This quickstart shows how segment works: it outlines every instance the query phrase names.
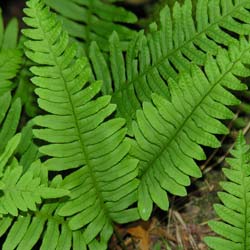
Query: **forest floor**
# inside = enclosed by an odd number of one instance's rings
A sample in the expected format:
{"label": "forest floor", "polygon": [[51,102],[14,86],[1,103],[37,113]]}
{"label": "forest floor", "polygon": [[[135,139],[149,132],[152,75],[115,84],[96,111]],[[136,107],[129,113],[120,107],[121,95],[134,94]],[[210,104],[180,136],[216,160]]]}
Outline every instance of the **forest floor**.
{"label": "forest floor", "polygon": [[[238,127],[242,128],[245,135],[249,139],[250,118],[249,117],[250,110],[246,110],[239,106],[239,110],[235,110],[236,115],[234,120],[227,123],[231,133],[225,137],[220,137],[223,144],[222,148],[212,151],[207,149],[206,151],[208,158],[205,162],[200,162],[201,168],[204,174],[203,178],[198,180],[194,179],[191,186],[188,190],[188,196],[183,198],[170,196],[170,208],[168,212],[164,212],[157,209],[154,210],[153,215],[148,222],[140,221],[128,225],[116,226],[116,232],[110,242],[109,250],[208,250],[203,241],[204,236],[211,235],[211,231],[208,226],[208,221],[217,218],[213,210],[213,204],[218,202],[217,193],[220,189],[219,182],[224,179],[221,169],[225,165],[224,160],[232,147],[236,137]],[[21,20],[22,14],[22,10],[25,1],[15,0],[0,0],[0,5],[3,9],[3,13],[5,18],[5,23],[14,16]],[[151,9],[153,1],[147,0],[126,0],[136,12],[140,12],[143,7],[143,19],[142,24],[149,22],[150,18],[144,17],[155,12]],[[250,100],[249,96],[244,96],[244,100]],[[172,4],[175,0],[168,0]]]}

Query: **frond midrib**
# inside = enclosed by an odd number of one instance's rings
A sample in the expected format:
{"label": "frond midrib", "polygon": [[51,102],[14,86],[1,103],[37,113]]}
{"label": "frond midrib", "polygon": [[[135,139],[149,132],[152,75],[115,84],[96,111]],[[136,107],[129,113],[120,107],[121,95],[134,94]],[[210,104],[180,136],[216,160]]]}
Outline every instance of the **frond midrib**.
{"label": "frond midrib", "polygon": [[155,161],[160,157],[163,153],[175,139],[178,135],[180,131],[182,131],[183,128],[187,122],[192,116],[202,103],[213,90],[221,81],[227,74],[231,72],[231,71],[235,65],[237,63],[242,60],[241,59],[243,54],[250,49],[248,46],[239,56],[238,59],[234,61],[229,69],[223,73],[219,79],[215,82],[207,92],[201,99],[197,105],[193,108],[189,115],[185,118],[183,122],[172,137],[166,144],[166,145],[162,147],[158,154],[149,162],[148,161],[147,167],[142,170],[141,175],[142,176],[146,174],[151,166],[154,166]]}
{"label": "frond midrib", "polygon": [[[110,218],[108,211],[105,205],[104,200],[102,196],[95,176],[92,170],[91,164],[88,153],[82,138],[80,128],[77,117],[74,104],[73,103],[67,84],[67,82],[58,63],[56,56],[54,53],[50,43],[49,43],[45,32],[41,23],[40,18],[38,18],[38,21],[41,29],[43,33],[44,38],[46,38],[46,42],[48,46],[50,52],[55,62],[59,73],[62,79],[68,96],[69,102],[71,107],[75,125],[76,125],[76,132],[78,136],[80,143],[82,152],[85,158],[83,158],[83,163],[85,159],[86,160],[86,164],[85,164],[89,171],[91,179],[93,184],[93,188],[95,189],[97,196],[97,197],[100,202],[100,204],[107,218],[111,221]],[[36,12],[37,16],[40,14]]]}
{"label": "frond midrib", "polygon": [[211,22],[207,27],[207,28],[197,33],[196,35],[185,42],[180,46],[171,51],[164,56],[159,59],[159,61],[147,67],[144,71],[139,73],[135,78],[127,82],[127,81],[124,82],[120,85],[121,87],[115,91],[112,95],[112,98],[116,98],[122,91],[129,89],[130,85],[132,85],[140,79],[147,75],[149,75],[147,74],[155,69],[155,68],[158,69],[161,64],[168,58],[173,55],[178,51],[181,51],[182,47],[183,48],[189,43],[195,40],[196,38],[204,33],[205,33],[213,26],[221,22],[224,18],[228,16],[232,13],[237,10],[249,1],[244,1],[246,2],[240,3],[236,8],[235,6],[234,10],[223,16],[217,21],[211,24]]}

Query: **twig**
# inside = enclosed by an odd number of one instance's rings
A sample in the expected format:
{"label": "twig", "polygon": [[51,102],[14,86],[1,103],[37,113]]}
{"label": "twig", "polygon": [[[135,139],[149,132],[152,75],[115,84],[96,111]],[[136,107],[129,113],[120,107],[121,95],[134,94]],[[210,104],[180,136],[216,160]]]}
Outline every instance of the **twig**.
{"label": "twig", "polygon": [[199,250],[197,245],[192,235],[189,231],[181,215],[176,211],[174,211],[174,215],[179,222],[181,224],[188,234],[189,241],[194,250]]}

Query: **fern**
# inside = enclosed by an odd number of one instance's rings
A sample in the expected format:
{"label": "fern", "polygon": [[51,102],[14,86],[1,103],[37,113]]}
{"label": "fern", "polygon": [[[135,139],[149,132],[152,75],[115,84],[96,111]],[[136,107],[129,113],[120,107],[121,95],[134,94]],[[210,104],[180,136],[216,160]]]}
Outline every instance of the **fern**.
{"label": "fern", "polygon": [[5,30],[4,29],[3,22],[2,13],[0,13],[0,83],[0,95],[14,88],[13,84],[11,80],[16,76],[22,62],[22,55],[21,51],[17,49],[18,25],[17,21],[16,19],[12,19],[8,24]]}
{"label": "fern", "polygon": [[218,193],[219,197],[223,204],[215,204],[214,209],[222,221],[213,221],[209,222],[209,226],[218,234],[223,237],[206,237],[205,241],[209,247],[214,250],[222,250],[226,249],[231,250],[246,250],[250,248],[249,221],[249,174],[250,176],[249,167],[249,144],[248,146],[241,131],[238,136],[234,150],[231,150],[231,154],[234,158],[228,158],[227,161],[231,168],[224,168],[223,171],[228,180],[220,183],[224,191]]}
{"label": "fern", "polygon": [[[17,161],[13,160],[10,166],[6,166],[6,168],[2,175],[3,176],[0,181],[0,189],[2,192],[0,199],[0,214],[3,215],[10,214],[17,217],[19,213],[18,210],[25,212],[29,210],[34,211],[38,210],[36,205],[42,203],[42,198],[46,199],[50,198],[56,198],[68,195],[69,193],[67,190],[55,188],[48,187],[41,183],[41,179],[40,176],[35,176],[32,167],[25,173],[23,173],[23,167],[19,165]],[[6,150],[13,150],[14,147],[20,139],[20,133],[13,138],[7,146]],[[1,158],[6,158],[8,151],[3,154]],[[0,167],[2,167],[4,161],[2,161]]]}
{"label": "fern", "polygon": [[160,21],[159,26],[154,22],[150,27],[150,32],[143,36],[142,32],[130,43],[124,59],[117,35],[113,35],[110,40],[110,64],[106,63],[104,58],[95,43],[92,44],[90,51],[90,56],[97,79],[103,79],[104,83],[103,90],[107,93],[112,95],[112,102],[117,104],[117,115],[126,119],[129,128],[131,133],[131,124],[137,110],[143,101],[150,101],[152,91],[169,99],[169,93],[166,83],[170,77],[177,81],[179,72],[190,72],[190,61],[198,65],[204,65],[207,54],[216,55],[221,48],[220,45],[227,46],[238,43],[238,35],[250,35],[250,5],[248,0],[240,0],[236,1],[228,0],[198,0],[196,5],[195,20],[192,17],[192,5],[191,0],[186,0],[181,7],[176,1],[172,14],[168,6],[163,9],[160,15]]}
{"label": "fern", "polygon": [[[41,198],[57,198],[70,194],[67,190],[57,187],[48,187],[48,182],[45,168],[42,169],[40,162],[33,163],[25,173],[14,156],[16,150],[21,140],[22,134],[19,133],[15,135],[9,140],[4,148],[3,152],[0,156],[0,188],[1,192],[0,197],[0,214],[1,218],[0,235],[6,233],[9,227],[12,226],[2,249],[7,250],[15,249],[16,246],[20,243],[19,249],[33,249],[29,247],[36,233],[33,223],[33,228],[26,232],[25,229],[28,225],[24,218],[28,218],[31,219],[30,211],[38,211],[37,204],[41,203]],[[16,217],[18,218],[16,223],[14,223]],[[59,180],[59,176],[55,177]],[[22,238],[23,235],[27,237]],[[36,222],[39,219],[35,219]]]}
{"label": "fern", "polygon": [[122,43],[123,48],[126,48],[128,41],[133,38],[136,33],[135,31],[125,26],[124,24],[129,24],[134,23],[138,20],[135,15],[121,7],[117,7],[104,1],[100,0],[46,0],[45,3],[58,13],[59,13],[63,21],[64,26],[67,30],[71,37],[83,40],[85,44],[85,48],[87,49],[91,41],[95,41],[101,46],[102,50],[107,51],[108,49],[108,39],[112,32],[112,31],[116,31],[120,36]]}
{"label": "fern", "polygon": [[169,101],[155,94],[152,95],[153,104],[146,102],[143,103],[143,109],[136,112],[137,123],[133,122],[133,131],[137,142],[136,142],[131,151],[132,155],[140,160],[139,166],[141,182],[138,191],[138,206],[141,216],[144,220],[148,219],[152,211],[153,201],[164,210],[168,210],[168,201],[165,190],[176,195],[186,195],[185,187],[190,184],[189,176],[200,177],[201,173],[193,159],[200,160],[205,159],[205,155],[200,145],[212,147],[218,147],[221,145],[213,134],[226,134],[229,130],[217,119],[228,119],[232,118],[232,113],[225,105],[237,105],[239,102],[227,89],[239,90],[243,90],[247,87],[239,81],[235,76],[246,76],[250,74],[249,69],[242,64],[241,60],[249,57],[249,42],[243,38],[239,47],[231,47],[229,54],[222,50],[218,55],[217,60],[209,59],[205,65],[205,76],[197,66],[192,67],[192,72],[191,76],[186,73],[182,75],[177,83],[172,80],[169,81],[171,100]]}
{"label": "fern", "polygon": [[[46,220],[53,221],[58,221],[59,216],[52,217],[50,214],[51,206],[55,208],[57,206],[51,205],[52,199],[47,203],[50,205],[44,205],[40,210],[38,206],[44,199],[53,198],[54,203],[58,206],[58,202],[55,202],[56,198],[64,196],[69,194],[68,190],[59,187],[62,181],[60,176],[56,176],[50,185],[48,181],[48,174],[46,168],[41,165],[40,161],[35,161],[37,157],[33,150],[29,151],[30,148],[35,147],[27,137],[30,129],[30,125],[23,129],[22,133],[16,134],[17,127],[20,117],[21,106],[20,99],[16,99],[11,105],[12,99],[7,91],[0,99],[1,110],[0,117],[2,124],[2,129],[0,133],[1,137],[0,172],[0,218],[0,237],[5,233],[7,237],[2,247],[3,250],[17,249],[21,250],[31,250],[35,244],[42,236],[43,231],[39,231],[41,224],[41,217],[46,223]],[[20,152],[20,149],[24,150],[20,161],[27,167],[24,168],[20,165],[15,156],[16,152]],[[65,239],[64,233],[58,240],[57,245],[62,247]],[[51,243],[48,239],[48,232],[47,236],[42,238],[47,247],[42,249],[48,249],[48,242]],[[77,233],[73,233],[74,237],[78,235],[78,238],[74,240],[77,244],[77,240],[82,238]],[[64,222],[63,218],[59,220],[58,227]],[[64,227],[62,224],[62,232],[65,233]],[[33,159],[33,164],[28,162]],[[52,227],[48,226],[49,230]]]}
{"label": "fern", "polygon": [[42,157],[42,155],[39,151],[39,147],[33,142],[34,137],[33,135],[32,128],[34,125],[33,121],[31,120],[23,127],[21,133],[22,133],[22,137],[18,147],[17,150],[17,154],[19,157],[19,162],[22,167],[23,167],[25,173],[27,171],[32,164],[34,162],[40,158]]}
{"label": "fern", "polygon": [[21,141],[23,134],[16,132],[19,121],[21,109],[20,101],[18,98],[10,107],[11,99],[9,92],[0,97],[0,104],[2,108],[0,115],[0,120],[2,123],[2,128],[0,132],[1,145],[0,165],[0,188],[1,192],[0,197],[0,216],[8,214],[15,216],[19,215],[18,210],[26,211],[29,209],[36,210],[36,203],[41,203],[41,197],[46,198],[55,198],[64,196],[69,193],[62,190],[54,190],[40,184],[40,178],[33,178],[32,167],[24,173],[23,168],[13,156],[17,148]]}
{"label": "fern", "polygon": [[[250,76],[250,41],[250,4],[248,0],[198,0],[194,6],[191,0],[185,0],[183,4],[175,3],[172,11],[167,5],[161,12],[159,22],[151,24],[147,33],[134,31],[125,25],[136,22],[136,16],[115,4],[121,0],[26,0],[24,23],[29,26],[22,31],[24,36],[18,44],[18,23],[14,18],[5,28],[0,17],[0,234],[3,250],[30,250],[35,249],[48,250],[105,250],[116,224],[126,223],[140,219],[149,220],[154,204],[166,211],[169,206],[168,194],[183,196],[187,194],[186,188],[191,182],[190,177],[199,178],[202,174],[197,161],[207,158],[201,146],[216,148],[221,145],[215,135],[228,133],[228,128],[220,121],[234,117],[228,106],[240,104],[233,92],[247,90],[241,79]],[[247,181],[248,149],[241,134],[236,149],[232,153],[236,158],[229,161],[234,170],[224,170],[230,181],[221,184],[225,191],[219,194],[225,205],[215,205],[216,210],[224,222],[210,222],[212,229],[222,237],[208,237],[206,243],[215,250],[248,248]],[[82,57],[78,50],[82,46],[86,49],[86,57]],[[244,204],[234,208],[234,201]],[[37,98],[36,104],[32,95],[33,90]],[[34,118],[29,121],[27,115]]]}
{"label": "fern", "polygon": [[[130,145],[125,136],[124,119],[111,119],[104,121],[115,111],[115,105],[110,104],[110,96],[95,97],[99,93],[101,86],[100,82],[88,83],[89,71],[86,59],[76,59],[76,51],[74,45],[69,45],[67,33],[62,28],[61,24],[56,18],[40,0],[31,0],[26,3],[28,7],[24,11],[28,17],[24,18],[25,23],[32,28],[22,31],[30,39],[25,44],[27,48],[26,55],[38,65],[30,69],[36,75],[32,80],[37,87],[35,91],[39,97],[38,103],[41,108],[50,114],[39,116],[34,119],[35,124],[43,128],[34,130],[35,136],[50,143],[39,148],[41,152],[51,157],[43,165],[51,171],[60,171],[72,169],[74,171],[66,177],[62,184],[65,189],[71,190],[70,199],[60,206],[58,214],[69,217],[69,227],[73,230],[85,228],[83,235],[86,243],[92,249],[104,249],[112,233],[112,221],[123,223],[139,218],[137,209],[127,209],[136,199],[136,189],[138,185],[137,174],[137,160],[129,159],[128,154]],[[100,243],[94,239],[100,235]]]}
{"label": "fern", "polygon": [[[19,72],[15,80],[16,85],[17,87],[15,91],[14,99],[19,98],[21,99],[22,107],[23,105],[26,114],[30,117],[35,117],[39,112],[39,110],[36,104],[36,97],[34,93],[34,89],[35,89],[34,85],[30,82],[30,78],[32,77],[32,73],[29,71],[29,67],[33,64],[25,57],[24,57],[22,65],[22,67]],[[23,46],[23,41],[24,43],[23,39],[19,47],[22,47],[22,51],[24,49]]]}
{"label": "fern", "polygon": [[[20,141],[21,135],[19,134],[17,134],[11,138],[8,142],[3,153],[1,154],[0,158],[1,162],[0,169],[0,176],[3,177],[3,176],[5,177],[3,173],[6,166],[6,165],[10,159],[13,155]],[[2,187],[4,186],[2,185],[1,185]]]}
{"label": "fern", "polygon": [[[82,250],[86,249],[84,240],[81,232],[79,231],[72,232],[69,227],[67,221],[62,217],[58,216],[55,211],[58,206],[58,202],[54,200],[49,200],[48,202],[44,202],[40,209],[37,209],[35,213],[24,213],[18,216],[16,220],[12,217],[4,216],[1,222],[0,231],[1,236],[9,230],[7,237],[3,245],[3,250],[12,250],[16,249],[21,250],[33,250],[35,245],[39,244],[41,250],[48,250],[61,249],[66,250],[71,249],[78,250]],[[31,166],[31,169],[42,178],[44,185],[48,182],[46,171],[44,167],[40,168],[41,163],[37,162]],[[53,189],[57,189],[61,187],[62,180],[60,176],[56,176],[52,181],[50,187]]]}
{"label": "fern", "polygon": [[17,128],[18,127],[21,113],[21,106],[20,99],[16,99],[13,103],[11,103],[12,99],[11,94],[7,92],[1,96],[0,97],[0,105],[1,109],[0,114],[0,123],[1,127],[0,132],[0,154],[3,152],[5,147],[10,139],[16,134]]}

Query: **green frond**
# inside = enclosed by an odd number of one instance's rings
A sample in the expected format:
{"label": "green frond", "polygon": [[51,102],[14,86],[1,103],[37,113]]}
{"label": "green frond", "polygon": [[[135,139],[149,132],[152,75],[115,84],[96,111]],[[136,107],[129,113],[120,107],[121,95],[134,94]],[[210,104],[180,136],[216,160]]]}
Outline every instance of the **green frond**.
{"label": "green frond", "polygon": [[12,81],[13,78],[15,78],[22,62],[22,52],[16,49],[10,49],[8,50],[4,50],[0,51],[0,95],[1,95],[6,92],[13,89],[14,85]]}
{"label": "green frond", "polygon": [[22,62],[22,54],[21,52],[18,48],[17,50],[18,24],[16,19],[12,19],[8,24],[6,28],[7,29],[4,29],[3,20],[2,14],[0,9],[0,95],[14,88],[14,85],[12,81],[15,76],[16,76]]}
{"label": "green frond", "polygon": [[[29,70],[29,69],[32,64],[33,63],[29,61],[27,57],[23,57],[23,59],[22,68],[20,69],[18,74],[16,78],[15,77],[16,88],[14,96],[14,99],[19,98],[21,99],[21,102],[26,114],[30,117],[34,117],[39,113],[39,109],[36,104],[36,97],[34,91],[35,87],[30,80],[33,75],[32,74]],[[25,40],[23,36],[21,40],[19,46],[23,48],[21,49],[24,50],[24,46],[23,44]]]}
{"label": "green frond", "polygon": [[[93,44],[90,51],[90,58],[96,75],[98,79],[103,79],[104,83],[103,89],[110,91],[107,93],[112,95],[112,102],[117,104],[117,112],[119,117],[125,118],[131,131],[131,123],[134,118],[139,105],[144,101],[149,101],[153,92],[168,98],[169,92],[166,84],[169,78],[177,80],[179,72],[190,72],[190,62],[199,65],[204,65],[206,60],[207,54],[216,55],[221,48],[221,45],[228,47],[231,43],[237,45],[239,36],[250,34],[250,21],[249,0],[198,0],[196,6],[195,21],[192,16],[192,10],[193,8],[191,0],[185,0],[183,6],[176,2],[172,13],[168,5],[163,9],[160,15],[159,25],[155,23],[151,24],[149,33],[145,35],[139,33],[135,39],[129,44],[129,48],[124,57],[122,54],[117,36],[113,35],[110,40],[110,62],[104,67],[97,63],[101,60],[104,64],[104,58],[97,48],[96,44]],[[122,67],[121,77],[117,78],[117,67]]]}
{"label": "green frond", "polygon": [[34,125],[33,121],[31,120],[23,127],[21,132],[22,136],[21,140],[17,149],[17,154],[20,156],[19,161],[20,165],[24,168],[23,169],[25,173],[29,168],[33,162],[34,162],[42,156],[43,155],[39,152],[39,148],[33,141],[33,135],[32,128]]}
{"label": "green frond", "polygon": [[[18,210],[25,212],[29,210],[33,211],[37,211],[37,204],[41,204],[42,198],[45,199],[59,198],[67,195],[70,193],[64,189],[57,189],[49,187],[45,184],[43,184],[40,176],[36,176],[37,170],[37,164],[39,168],[41,164],[35,163],[29,168],[30,169],[23,174],[23,167],[19,165],[19,164],[15,158],[10,165],[5,166],[5,169],[0,180],[0,188],[1,192],[0,199],[0,214],[3,215],[10,214],[16,217],[19,213]],[[19,133],[16,137],[20,140],[21,135]],[[18,140],[14,136],[15,141]],[[15,146],[18,144],[15,142]],[[6,148],[8,150],[8,144]]]}
{"label": "green frond", "polygon": [[228,158],[227,161],[231,168],[224,168],[223,171],[228,180],[221,182],[221,187],[223,188],[223,192],[219,192],[218,195],[223,204],[215,204],[214,208],[221,221],[213,221],[209,222],[209,225],[214,232],[221,237],[216,236],[206,237],[205,241],[209,247],[214,250],[222,250],[226,249],[231,250],[246,250],[250,249],[250,220],[249,222],[250,215],[249,206],[250,198],[249,194],[250,176],[250,162],[249,164],[250,156],[249,145],[247,145],[242,132],[240,132],[233,150],[230,151],[233,158]]}
{"label": "green frond", "polygon": [[[27,16],[24,20],[30,28],[22,32],[30,39],[25,43],[27,47],[26,55],[38,65],[30,68],[34,75],[32,81],[37,87],[35,91],[39,97],[38,102],[39,106],[49,114],[34,118],[35,124],[43,128],[33,130],[36,137],[50,143],[39,148],[42,153],[51,157],[43,165],[51,171],[60,171],[72,169],[72,173],[67,176],[63,182],[63,187],[71,192],[70,198],[60,208],[57,214],[69,217],[69,227],[73,230],[84,228],[83,236],[86,243],[92,249],[98,245],[100,250],[105,247],[112,233],[112,222],[124,223],[139,218],[137,209],[126,209],[136,201],[136,190],[138,186],[137,173],[137,160],[127,158],[130,147],[129,141],[125,138],[126,130],[123,119],[106,119],[112,115],[116,108],[114,104],[110,104],[110,96],[104,96],[98,97],[101,87],[101,82],[88,83],[89,69],[85,58],[77,59],[74,45],[69,45],[67,33],[62,30],[62,25],[43,3],[39,0],[31,0],[26,3],[28,7],[24,10]],[[94,240],[98,236],[99,240]]]}
{"label": "green frond", "polygon": [[[7,236],[3,245],[2,250],[32,250],[35,246],[41,250],[57,250],[61,249],[66,250],[86,250],[86,246],[83,237],[82,232],[78,230],[73,232],[70,229],[66,220],[57,214],[56,209],[59,203],[52,200],[44,203],[41,208],[34,213],[30,212],[18,216],[16,220],[12,217],[6,216],[2,218],[0,225],[0,236],[6,233]],[[56,190],[60,189],[62,180],[59,175],[52,180],[50,187]]]}
{"label": "green frond", "polygon": [[4,23],[2,14],[2,10],[0,8],[0,46],[1,50],[11,49],[15,49],[17,48],[18,38],[18,33],[19,31],[18,26],[18,22],[16,18],[11,19],[7,25],[5,29],[4,27]]}
{"label": "green frond", "polygon": [[[21,134],[17,134],[11,138],[8,142],[3,152],[0,156],[0,177],[3,177],[4,173],[3,174],[5,167],[6,169],[6,165],[10,159],[13,155],[20,142],[21,138]],[[1,185],[0,185],[1,187],[3,186]]]}
{"label": "green frond", "polygon": [[108,49],[108,39],[112,32],[115,31],[120,35],[122,42],[123,48],[126,48],[128,41],[133,38],[136,33],[135,31],[125,26],[127,24],[135,23],[137,20],[136,16],[132,13],[121,7],[118,7],[107,2],[100,0],[45,0],[45,3],[58,13],[63,21],[64,26],[68,32],[71,37],[83,40],[85,44],[87,49],[91,41],[95,41],[101,46],[102,50],[107,51]]}
{"label": "green frond", "polygon": [[216,61],[212,58],[208,59],[205,65],[205,75],[198,66],[193,66],[191,70],[191,76],[187,73],[182,74],[178,82],[169,79],[169,85],[171,97],[170,101],[156,94],[152,95],[153,104],[146,102],[143,103],[143,110],[137,110],[136,117],[137,122],[133,122],[133,132],[137,141],[131,149],[131,155],[140,160],[139,165],[141,182],[138,191],[138,205],[141,217],[145,220],[149,218],[154,203],[164,210],[168,210],[168,199],[165,191],[182,196],[186,195],[186,191],[185,186],[191,185],[189,176],[197,177],[201,177],[201,172],[194,160],[204,160],[206,157],[200,145],[216,148],[220,146],[220,142],[216,139],[215,134],[226,134],[229,130],[217,119],[232,119],[233,113],[225,106],[240,104],[235,96],[230,93],[228,89],[235,90],[245,90],[246,86],[235,76],[245,76],[250,75],[249,69],[242,64],[248,62],[250,57],[250,43],[244,39],[242,39],[239,47],[234,46],[230,48],[229,53],[223,50],[218,55]]}
{"label": "green frond", "polygon": [[0,125],[1,129],[0,130],[0,155],[4,150],[4,149],[8,142],[16,133],[17,128],[20,120],[21,110],[21,106],[20,99],[16,99],[12,104],[11,101],[12,101],[11,94],[7,92],[1,96],[0,97],[0,108],[1,106],[0,113]]}

